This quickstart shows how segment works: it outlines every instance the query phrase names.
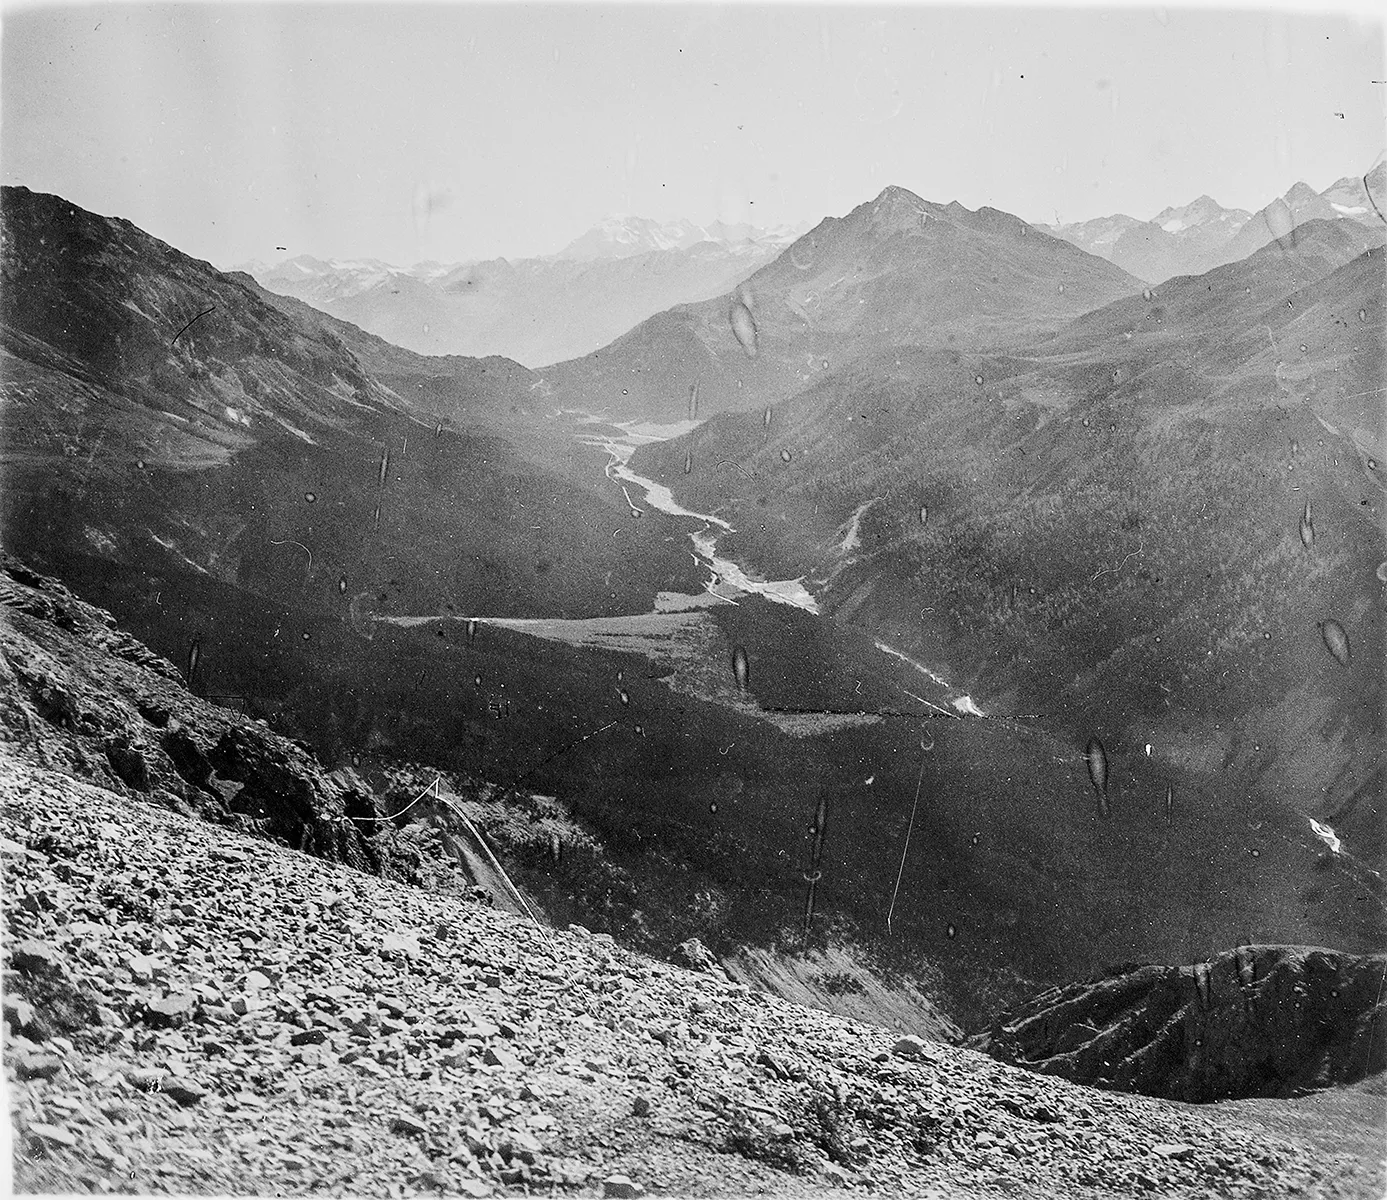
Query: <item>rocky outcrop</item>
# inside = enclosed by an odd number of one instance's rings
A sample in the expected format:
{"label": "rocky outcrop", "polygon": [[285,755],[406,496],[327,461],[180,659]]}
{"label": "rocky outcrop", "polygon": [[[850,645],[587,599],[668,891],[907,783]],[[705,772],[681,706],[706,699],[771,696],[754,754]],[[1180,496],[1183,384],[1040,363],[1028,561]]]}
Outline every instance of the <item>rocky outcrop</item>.
{"label": "rocky outcrop", "polygon": [[382,817],[375,795],[326,772],[307,747],[271,732],[262,723],[199,699],[184,688],[179,669],[115,626],[112,615],[81,600],[55,580],[36,573],[8,553],[0,552],[0,742],[46,766],[123,794],[137,794],[168,808],[259,834],[320,857],[371,872],[410,878],[408,856],[398,855],[394,827]]}
{"label": "rocky outcrop", "polygon": [[1192,966],[1130,966],[1087,982],[1051,989],[997,1018],[988,1032],[972,1039],[973,1046],[1001,1060],[1048,1074],[1115,1089],[1195,1102],[1233,1098],[1285,1096],[1362,1079],[1387,1067],[1386,955],[1358,956],[1314,946],[1243,946]]}

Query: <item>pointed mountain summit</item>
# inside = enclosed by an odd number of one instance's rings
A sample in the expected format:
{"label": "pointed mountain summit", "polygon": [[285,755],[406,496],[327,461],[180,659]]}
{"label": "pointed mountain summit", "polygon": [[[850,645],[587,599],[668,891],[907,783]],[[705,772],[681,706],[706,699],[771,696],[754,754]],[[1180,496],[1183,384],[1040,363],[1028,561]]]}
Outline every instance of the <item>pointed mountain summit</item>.
{"label": "pointed mountain summit", "polygon": [[1387,162],[1380,157],[1364,176],[1345,176],[1320,193],[1301,180],[1255,215],[1240,209],[1226,209],[1206,193],[1187,205],[1166,207],[1147,222],[1138,222],[1123,214],[1066,224],[1036,226],[1110,261],[1139,278],[1155,285],[1179,276],[1193,276],[1246,257],[1296,226],[1310,221],[1350,219],[1375,227],[1387,227]]}
{"label": "pointed mountain summit", "polygon": [[1283,195],[1283,199],[1294,212],[1297,207],[1315,203],[1319,199],[1319,195],[1305,181],[1298,181]]}
{"label": "pointed mountain summit", "polygon": [[1339,216],[1351,217],[1372,224],[1383,224],[1377,212],[1387,213],[1387,163],[1380,159],[1364,176],[1347,176],[1338,180],[1321,194],[1322,198],[1329,202]]}
{"label": "pointed mountain summit", "polygon": [[1167,207],[1151,219],[1151,223],[1158,226],[1167,233],[1177,233],[1215,225],[1227,228],[1230,235],[1252,215],[1248,212],[1240,209],[1226,209],[1206,193],[1188,204],[1178,207]]}
{"label": "pointed mountain summit", "polygon": [[943,206],[894,185],[841,218],[826,218],[728,295],[700,304],[681,305],[650,318],[604,349],[543,371],[564,405],[625,417],[676,421],[694,412],[689,396],[697,388],[699,417],[719,410],[756,408],[794,394],[824,371],[871,351],[898,345],[1003,346],[1053,330],[1079,314],[1141,289],[1139,282],[1117,268],[1037,230],[1015,216],[987,207],[972,211],[955,202]]}

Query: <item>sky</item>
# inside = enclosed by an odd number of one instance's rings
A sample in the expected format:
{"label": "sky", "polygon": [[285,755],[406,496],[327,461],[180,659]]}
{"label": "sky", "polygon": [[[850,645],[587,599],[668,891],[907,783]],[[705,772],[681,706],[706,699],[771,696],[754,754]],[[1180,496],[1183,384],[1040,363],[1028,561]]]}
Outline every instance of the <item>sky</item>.
{"label": "sky", "polygon": [[219,268],[306,253],[321,257],[451,261],[552,254],[608,214],[798,225],[844,214],[894,183],[933,201],[994,206],[1035,222],[1072,221],[1121,211],[1142,218],[1207,193],[1226,206],[1257,210],[1301,179],[1319,191],[1341,176],[1364,173],[1384,150],[1384,29],[1362,8],[1326,15],[1285,9],[968,7],[831,5],[201,4],[173,6],[115,3],[97,6],[7,5],[0,20],[0,177],[133,223]]}

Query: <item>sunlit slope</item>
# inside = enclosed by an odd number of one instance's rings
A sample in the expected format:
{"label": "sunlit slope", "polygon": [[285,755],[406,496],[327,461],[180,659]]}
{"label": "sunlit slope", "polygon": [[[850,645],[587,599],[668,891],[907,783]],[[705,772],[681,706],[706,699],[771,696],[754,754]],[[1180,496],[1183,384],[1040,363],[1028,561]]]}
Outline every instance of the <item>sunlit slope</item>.
{"label": "sunlit slope", "polygon": [[826,219],[728,296],[659,313],[598,352],[540,372],[562,404],[657,421],[755,408],[789,397],[818,377],[882,346],[904,344],[998,346],[1056,329],[1074,317],[1142,287],[1123,271],[1009,215],[986,207],[973,213],[958,204],[938,205],[893,186],[845,217]]}

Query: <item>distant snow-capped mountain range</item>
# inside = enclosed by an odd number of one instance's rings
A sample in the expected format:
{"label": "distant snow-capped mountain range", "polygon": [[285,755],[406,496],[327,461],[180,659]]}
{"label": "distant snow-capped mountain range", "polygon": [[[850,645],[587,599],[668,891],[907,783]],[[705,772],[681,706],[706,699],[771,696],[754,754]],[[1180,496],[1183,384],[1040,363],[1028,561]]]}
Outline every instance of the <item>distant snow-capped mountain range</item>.
{"label": "distant snow-capped mountain range", "polygon": [[450,264],[427,261],[403,268],[375,259],[322,259],[303,254],[274,264],[254,261],[238,266],[269,290],[297,298],[407,348],[426,354],[503,355],[530,366],[546,365],[589,353],[654,313],[680,303],[697,302],[725,293],[781,252],[808,226],[761,229],[747,224],[662,222],[636,216],[617,215],[608,217],[553,255]]}
{"label": "distant snow-capped mountain range", "polygon": [[[404,268],[375,259],[321,259],[303,254],[274,264],[252,262],[239,267],[269,290],[297,298],[408,349],[424,354],[501,355],[535,368],[581,357],[611,342],[657,312],[722,296],[794,244],[809,226],[761,228],[742,223],[663,221],[613,214],[552,255],[454,264],[425,261]],[[1034,226],[1105,260],[1152,285],[1245,258],[1298,224],[1317,219],[1346,219],[1377,227],[1387,211],[1387,162],[1379,160],[1365,177],[1346,176],[1319,193],[1301,181],[1257,213],[1223,206],[1206,194],[1182,206],[1169,206],[1146,222],[1122,213],[1071,223]]]}
{"label": "distant snow-capped mountain range", "polygon": [[1364,177],[1345,176],[1318,194],[1305,182],[1298,182],[1282,196],[1257,213],[1225,208],[1207,194],[1181,207],[1167,207],[1146,222],[1121,213],[1080,222],[1036,226],[1109,261],[1144,281],[1157,284],[1176,276],[1198,274],[1247,256],[1277,236],[1277,229],[1311,220],[1347,218],[1373,225],[1383,224],[1382,212],[1387,212],[1387,163],[1380,159]]}
{"label": "distant snow-capped mountain range", "polygon": [[756,251],[763,247],[786,247],[808,228],[808,224],[761,229],[745,223],[728,224],[718,220],[704,227],[683,219],[662,223],[638,216],[614,215],[606,218],[552,257],[566,260],[589,261],[601,258],[622,258],[655,251],[686,250],[703,243],[710,243],[734,252],[740,250]]}

